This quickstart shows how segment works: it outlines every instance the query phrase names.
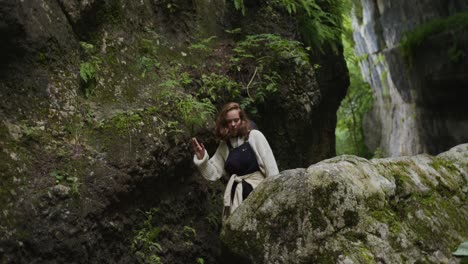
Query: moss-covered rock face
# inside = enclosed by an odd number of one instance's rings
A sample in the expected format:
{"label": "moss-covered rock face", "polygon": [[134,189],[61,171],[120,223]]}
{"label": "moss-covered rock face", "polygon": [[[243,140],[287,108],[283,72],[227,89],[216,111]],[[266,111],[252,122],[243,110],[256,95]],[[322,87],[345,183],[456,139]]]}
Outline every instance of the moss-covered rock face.
{"label": "moss-covered rock face", "polygon": [[228,220],[222,231],[221,239],[234,253],[245,257],[254,263],[372,263],[380,262],[391,263],[448,263],[456,260],[451,253],[468,235],[466,224],[468,220],[468,143],[456,147],[435,157],[424,155],[403,158],[367,160],[353,156],[342,156],[321,162],[306,169],[288,170],[263,182]]}
{"label": "moss-covered rock face", "polygon": [[[188,143],[191,136],[198,136],[212,154],[217,144],[210,130],[216,108],[227,101],[239,101],[266,134],[282,167],[301,166],[333,154],[334,116],[339,100],[346,89],[347,77],[342,54],[320,55],[302,42],[295,17],[271,3],[246,3],[246,17],[235,9],[233,1],[178,0],[106,1],[51,0],[9,1],[0,2],[0,60],[0,217],[0,262],[92,262],[214,263],[220,254],[218,234],[220,227],[222,184],[205,182],[191,165],[192,153]],[[355,225],[353,210],[347,210],[346,224]],[[278,229],[289,220],[285,213],[276,224]],[[322,228],[326,222],[323,217],[312,220]],[[340,44],[328,43],[320,48],[325,51]]]}

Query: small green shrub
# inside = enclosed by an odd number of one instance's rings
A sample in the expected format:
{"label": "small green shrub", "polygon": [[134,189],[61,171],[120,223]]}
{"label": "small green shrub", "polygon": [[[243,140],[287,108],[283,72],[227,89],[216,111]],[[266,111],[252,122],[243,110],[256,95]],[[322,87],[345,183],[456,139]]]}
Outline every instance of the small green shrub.
{"label": "small green shrub", "polygon": [[87,59],[80,64],[80,75],[82,82],[83,80],[85,97],[88,98],[93,95],[94,95],[94,91],[96,79],[102,60],[96,55],[97,51],[93,45],[85,42],[80,42],[81,49],[84,51],[84,55]]}
{"label": "small green shrub", "polygon": [[213,104],[209,100],[205,98],[200,101],[194,97],[190,95],[182,96],[175,99],[175,105],[179,115],[184,125],[189,128],[190,132],[193,133],[195,129],[204,126],[208,118],[214,115],[216,111],[216,109]]}
{"label": "small green shrub", "polygon": [[142,228],[137,231],[132,241],[131,247],[137,258],[140,262],[145,263],[154,264],[158,264],[162,263],[161,259],[158,255],[162,252],[162,246],[157,242],[160,231],[159,227],[155,226],[155,220],[154,218],[159,211],[159,208],[153,208],[146,212],[141,211],[146,218],[143,223]]}
{"label": "small green shrub", "polygon": [[53,170],[49,175],[55,179],[56,184],[60,184],[65,185],[70,187],[71,193],[75,195],[79,195],[79,188],[81,184],[78,179],[77,177],[71,175],[67,172],[58,170]]}
{"label": "small green shrub", "polygon": [[195,238],[197,234],[195,229],[189,226],[184,226],[184,231],[183,231],[185,236],[190,239],[193,238]]}
{"label": "small green shrub", "polygon": [[130,111],[120,112],[113,116],[110,120],[102,121],[100,125],[101,128],[110,129],[117,132],[117,134],[122,135],[126,135],[131,134],[132,130],[136,129],[142,125],[142,115],[141,111],[129,110]]}
{"label": "small green shrub", "polygon": [[215,73],[208,75],[203,74],[201,77],[201,86],[197,93],[197,97],[202,98],[208,98],[214,102],[219,102],[234,101],[241,97],[240,96],[239,84],[228,77],[229,76],[219,75]]}
{"label": "small green shrub", "polygon": [[191,51],[209,53],[207,52],[212,52],[212,50],[211,45],[214,39],[216,39],[216,36],[212,36],[201,40],[197,43],[192,44],[189,48]]}
{"label": "small green shrub", "polygon": [[146,56],[142,56],[139,60],[139,66],[142,72],[141,75],[142,78],[145,78],[146,74],[152,70],[160,68],[161,64],[155,59],[151,57]]}

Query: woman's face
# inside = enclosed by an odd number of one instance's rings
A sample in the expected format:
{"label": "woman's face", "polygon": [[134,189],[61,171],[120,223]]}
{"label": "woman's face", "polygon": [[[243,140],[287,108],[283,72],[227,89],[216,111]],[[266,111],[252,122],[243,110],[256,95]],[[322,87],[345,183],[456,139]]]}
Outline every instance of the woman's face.
{"label": "woman's face", "polygon": [[239,110],[235,109],[233,109],[226,113],[225,119],[228,126],[230,135],[233,136],[237,136],[238,131],[241,123],[241,120],[239,114]]}

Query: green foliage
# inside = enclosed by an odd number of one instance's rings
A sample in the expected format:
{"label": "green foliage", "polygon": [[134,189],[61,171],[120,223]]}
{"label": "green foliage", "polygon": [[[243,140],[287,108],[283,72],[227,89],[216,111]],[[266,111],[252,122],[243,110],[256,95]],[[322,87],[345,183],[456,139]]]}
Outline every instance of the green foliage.
{"label": "green foliage", "polygon": [[309,67],[309,59],[308,55],[300,42],[286,39],[273,34],[260,34],[256,35],[249,35],[243,40],[239,42],[233,50],[235,54],[231,59],[232,67],[238,72],[243,72],[247,71],[251,72],[251,76],[247,82],[240,86],[240,92],[248,96],[240,101],[241,105],[250,113],[255,115],[257,112],[256,105],[264,103],[268,98],[278,92],[279,85],[282,80],[279,72],[283,72],[285,64],[290,64],[295,67],[294,71],[300,71]]}
{"label": "green foliage", "polygon": [[[348,89],[348,93],[341,103],[340,107],[337,112],[337,117],[338,119],[335,133],[336,137],[336,149],[337,155],[348,154],[352,154],[368,158],[372,155],[371,154],[364,144],[364,138],[362,128],[362,120],[365,113],[371,109],[373,98],[372,91],[369,85],[363,81],[361,75],[359,67],[359,59],[354,55],[353,42],[349,39],[345,37],[350,35],[344,34],[343,36],[344,54],[349,72],[350,78],[350,86]],[[348,19],[344,27],[351,31],[350,22]]]}
{"label": "green foliage", "polygon": [[204,264],[205,262],[203,258],[200,257],[196,259],[196,263],[199,264]]}
{"label": "green foliage", "polygon": [[226,29],[225,31],[226,33],[234,35],[239,34],[243,31],[242,30],[241,28],[235,28],[231,30]]}
{"label": "green foliage", "polygon": [[245,8],[244,1],[242,0],[234,0],[235,7],[238,11],[239,9],[244,16],[245,14]]}
{"label": "green foliage", "polygon": [[277,64],[281,62],[281,60],[293,60],[298,65],[302,66],[309,63],[308,55],[300,42],[286,39],[274,34],[260,34],[256,35],[250,35],[245,38],[245,40],[239,42],[235,48],[233,49],[236,55],[230,60],[239,67],[239,62],[245,59],[251,59],[255,61],[257,65],[264,66],[271,66],[271,64]]}
{"label": "green foliage", "polygon": [[25,124],[22,124],[21,127],[22,136],[24,141],[29,142],[27,141],[34,142],[39,142],[42,136],[43,132],[41,128],[37,126],[29,126]]}
{"label": "green foliage", "polygon": [[338,53],[338,46],[341,41],[341,36],[343,31],[342,26],[344,16],[348,15],[351,5],[349,1],[337,0],[324,0],[320,1],[316,0],[283,0],[283,5],[288,2],[290,2],[297,7],[302,7],[303,12],[298,12],[299,24],[299,29],[303,37],[305,44],[312,47],[312,52],[317,50],[323,53],[324,52],[323,47],[329,45],[331,46],[334,52]]}
{"label": "green foliage", "polygon": [[279,74],[275,72],[271,72],[271,74],[263,74],[261,79],[255,83],[257,87],[253,93],[249,91],[249,84],[246,88],[248,97],[243,99],[240,104],[243,109],[247,109],[249,113],[256,115],[257,113],[256,105],[265,103],[268,97],[272,96],[278,92],[279,82],[281,78]]}
{"label": "green foliage", "polygon": [[359,22],[359,24],[362,24],[363,22],[363,8],[361,0],[351,0],[353,6],[354,12],[355,15]]}
{"label": "green foliage", "polygon": [[203,74],[201,78],[201,86],[197,93],[197,97],[204,98],[208,98],[212,101],[217,102],[221,102],[234,101],[240,97],[240,92],[238,83],[232,80],[227,76],[223,75],[219,75],[215,73],[211,73],[210,75]]}
{"label": "green foliage", "polygon": [[87,62],[83,62],[80,66],[80,76],[85,83],[86,83],[92,79],[94,79],[97,69],[94,65],[93,63]]}
{"label": "green foliage", "polygon": [[142,38],[140,39],[139,40],[138,46],[139,48],[139,53],[149,55],[155,55],[157,52],[157,46],[152,39]]}
{"label": "green foliage", "polygon": [[387,156],[384,152],[379,146],[374,152],[373,157],[374,158],[383,158]]}
{"label": "green foliage", "polygon": [[102,60],[96,55],[96,51],[95,47],[91,44],[84,42],[80,42],[80,45],[85,54],[86,59],[88,60],[81,62],[80,67],[80,76],[84,84],[85,97],[88,98],[94,94],[95,80],[97,76],[98,71],[99,71]]}
{"label": "green foliage", "polygon": [[195,229],[189,226],[185,226],[183,227],[184,229],[183,228],[184,235],[188,238],[192,238],[196,237],[196,233],[197,234]]}
{"label": "green foliage", "polygon": [[220,228],[221,224],[221,220],[219,216],[212,212],[210,212],[205,218],[210,225],[213,229],[214,230],[218,230]]}
{"label": "green foliage", "polygon": [[183,124],[189,128],[191,133],[193,133],[195,129],[204,126],[208,118],[214,115],[216,111],[216,109],[213,104],[209,100],[205,98],[200,101],[194,97],[190,95],[185,95],[183,96],[179,96],[175,98],[175,103],[176,109],[179,115],[182,120]]}
{"label": "green foliage", "polygon": [[448,51],[448,55],[451,62],[456,63],[460,62],[462,59],[466,57],[466,53],[462,50],[464,48],[459,47],[456,42]]}
{"label": "green foliage", "polygon": [[162,249],[161,245],[157,242],[160,231],[159,227],[155,226],[155,221],[154,216],[158,213],[159,209],[157,208],[153,208],[146,212],[142,212],[146,218],[143,224],[141,229],[137,231],[132,241],[131,247],[137,258],[141,263],[156,264],[162,263],[160,257],[157,255],[161,253]]}
{"label": "green foliage", "polygon": [[144,78],[145,78],[147,72],[148,72],[152,70],[160,68],[161,64],[155,59],[151,57],[146,56],[142,56],[139,60],[139,66],[142,71],[141,77]]}
{"label": "green foliage", "polygon": [[217,36],[212,36],[201,40],[200,42],[193,44],[188,48],[193,51],[206,52],[204,53],[212,52],[211,44],[212,42],[216,37]]}
{"label": "green foliage", "polygon": [[430,164],[434,169],[439,170],[442,168],[445,168],[448,172],[453,173],[458,173],[458,170],[454,164],[449,160],[441,158],[436,157],[432,163]]}
{"label": "green foliage", "polygon": [[60,184],[65,185],[70,187],[71,191],[72,194],[79,195],[79,188],[81,184],[78,179],[77,177],[71,175],[67,172],[58,170],[53,170],[49,175],[55,179],[56,184]]}
{"label": "green foliage", "polygon": [[[428,22],[411,31],[406,32],[401,42],[400,48],[403,56],[408,64],[411,66],[414,55],[422,43],[426,41],[429,37],[437,34],[443,32],[454,32],[453,37],[455,37],[455,32],[468,28],[468,11],[464,11],[466,12],[461,12],[446,18],[442,19],[435,19]],[[450,50],[448,55],[450,57]]]}
{"label": "green foliage", "polygon": [[117,132],[117,134],[121,135],[125,135],[129,134],[133,130],[137,129],[137,128],[142,126],[142,115],[141,111],[129,110],[130,111],[120,112],[115,115],[109,120],[101,122],[100,127],[110,129]]}
{"label": "green foliage", "polygon": [[[278,5],[286,10],[290,15],[294,15],[298,17],[300,30],[306,44],[322,52],[324,44],[329,44],[334,48],[335,52],[338,52],[337,45],[340,41],[342,31],[341,26],[343,17],[350,9],[351,5],[350,1],[334,0],[277,0],[272,3]],[[243,0],[234,0],[235,8],[241,11],[244,16],[245,14],[245,6]]]}
{"label": "green foliage", "polygon": [[178,122],[180,130],[192,133],[196,129],[205,126],[208,119],[212,117],[216,111],[216,109],[212,102],[207,98],[199,99],[185,92],[185,87],[192,85],[194,81],[188,72],[181,72],[180,66],[176,65],[171,69],[167,69],[163,80],[160,84],[162,91],[154,95],[154,99],[167,111],[171,112],[176,121]]}
{"label": "green foliage", "polygon": [[286,8],[290,14],[295,14],[298,9],[304,11],[299,14],[302,23],[301,28],[303,31],[306,41],[315,47],[320,48],[327,41],[332,43],[339,42],[341,34],[341,29],[342,17],[345,12],[349,10],[349,5],[347,1],[331,0],[318,1],[314,0],[281,0],[282,6]]}

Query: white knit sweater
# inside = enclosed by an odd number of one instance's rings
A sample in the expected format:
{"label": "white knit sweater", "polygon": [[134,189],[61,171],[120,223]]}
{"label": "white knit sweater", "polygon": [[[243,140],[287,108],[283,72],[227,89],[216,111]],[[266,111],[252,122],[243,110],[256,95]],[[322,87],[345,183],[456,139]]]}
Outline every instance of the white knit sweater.
{"label": "white knit sweater", "polygon": [[[193,160],[203,177],[209,180],[214,181],[227,174],[224,168],[225,162],[229,154],[229,149],[226,142],[222,141],[219,145],[213,157],[210,159],[206,149],[204,157],[199,161],[195,154]],[[259,166],[261,171],[265,177],[273,176],[279,173],[279,171],[272,151],[264,135],[258,130],[251,130],[248,141],[256,155]],[[245,142],[243,138],[238,137],[230,139],[233,147],[239,146]]]}

